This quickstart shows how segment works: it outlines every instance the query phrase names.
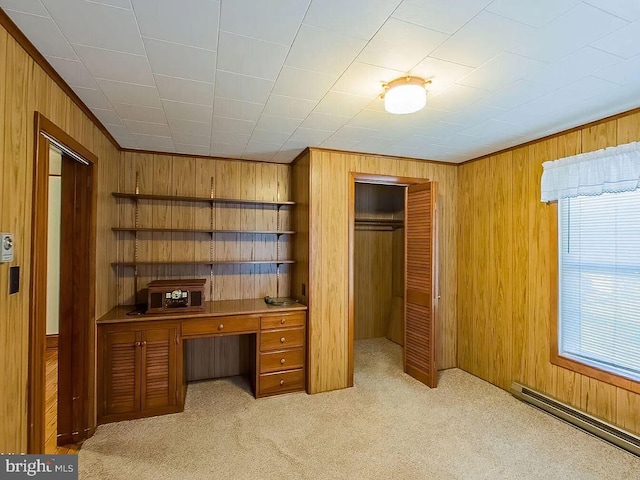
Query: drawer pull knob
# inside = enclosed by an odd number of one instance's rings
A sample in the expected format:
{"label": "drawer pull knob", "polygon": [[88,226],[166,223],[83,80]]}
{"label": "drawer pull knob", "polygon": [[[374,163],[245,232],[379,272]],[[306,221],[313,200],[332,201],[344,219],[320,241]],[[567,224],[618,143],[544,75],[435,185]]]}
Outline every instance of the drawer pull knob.
{"label": "drawer pull knob", "polygon": [[280,386],[282,386],[286,383],[285,382],[284,380],[280,380]]}
{"label": "drawer pull knob", "polygon": [[281,318],[280,322],[281,324],[285,324],[285,318]]}
{"label": "drawer pull knob", "polygon": [[219,330],[223,330],[224,326],[223,324],[219,324],[218,329]]}
{"label": "drawer pull knob", "polygon": [[285,341],[285,337],[281,337],[280,339],[280,343],[284,343]]}
{"label": "drawer pull knob", "polygon": [[280,364],[283,365],[285,364],[285,360],[283,357],[280,361]]}

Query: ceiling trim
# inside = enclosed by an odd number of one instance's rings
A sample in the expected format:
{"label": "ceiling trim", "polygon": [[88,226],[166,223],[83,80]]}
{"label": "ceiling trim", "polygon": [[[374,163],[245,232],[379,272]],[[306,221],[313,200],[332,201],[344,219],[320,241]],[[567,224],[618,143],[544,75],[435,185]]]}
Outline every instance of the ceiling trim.
{"label": "ceiling trim", "polygon": [[76,105],[94,124],[106,137],[117,150],[121,150],[120,145],[104,126],[72,89],[47,61],[10,18],[2,8],[0,8],[0,23],[7,31],[26,52],[45,72],[70,98]]}
{"label": "ceiling trim", "polygon": [[321,147],[308,147],[308,151],[332,152],[344,154],[348,154],[364,156],[381,158],[386,159],[398,159],[428,163],[444,165],[455,166],[460,165],[461,163],[442,161],[426,159],[422,159],[411,157],[405,157],[371,153],[357,152],[333,149]]}
{"label": "ceiling trim", "polygon": [[220,157],[209,155],[188,154],[182,153],[146,150],[126,148],[119,148],[120,151],[124,153],[132,153],[165,156],[195,158],[214,160],[224,160],[248,162],[259,163],[274,165],[291,165],[291,163],[284,163],[261,160]]}
{"label": "ceiling trim", "polygon": [[640,114],[640,107],[636,107],[636,108],[596,120],[568,129],[542,137],[523,143],[475,158],[458,163],[457,165],[461,166],[492,157],[510,152],[522,148],[561,136],[572,133],[604,123],[622,118],[635,114]]}

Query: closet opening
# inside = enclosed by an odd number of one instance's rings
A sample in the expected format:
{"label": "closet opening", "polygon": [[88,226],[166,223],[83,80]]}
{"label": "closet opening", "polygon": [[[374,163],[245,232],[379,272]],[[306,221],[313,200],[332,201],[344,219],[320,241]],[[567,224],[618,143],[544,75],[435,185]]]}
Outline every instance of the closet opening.
{"label": "closet opening", "polygon": [[349,385],[353,386],[359,377],[409,375],[431,387],[437,386],[437,368],[435,364],[435,343],[437,292],[437,277],[435,253],[436,221],[435,207],[436,185],[430,180],[353,174],[350,195],[350,223],[349,240],[350,258],[349,301]]}

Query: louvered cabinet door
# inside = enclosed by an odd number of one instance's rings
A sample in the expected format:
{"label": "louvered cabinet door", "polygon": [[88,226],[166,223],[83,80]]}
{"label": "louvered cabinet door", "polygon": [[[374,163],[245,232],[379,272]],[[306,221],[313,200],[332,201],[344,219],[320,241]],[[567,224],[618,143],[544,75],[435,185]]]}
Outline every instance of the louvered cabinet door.
{"label": "louvered cabinet door", "polygon": [[142,343],[141,347],[142,359],[141,369],[142,373],[141,386],[141,410],[146,410],[170,406],[178,404],[177,380],[178,368],[177,356],[179,324],[171,325],[166,325],[150,328],[142,332]]}
{"label": "louvered cabinet door", "polygon": [[404,361],[404,370],[408,374],[432,388],[437,386],[438,374],[435,362],[435,330],[434,307],[435,286],[434,275],[435,208],[436,188],[434,181],[426,184],[412,185],[408,187],[406,202],[406,246],[405,273],[406,291]]}
{"label": "louvered cabinet door", "polygon": [[103,407],[104,415],[124,414],[137,412],[140,407],[140,374],[139,369],[141,352],[139,347],[141,334],[137,331],[127,330],[123,331],[108,331],[104,333],[103,340],[103,356],[104,360],[103,369],[103,394],[104,402]]}

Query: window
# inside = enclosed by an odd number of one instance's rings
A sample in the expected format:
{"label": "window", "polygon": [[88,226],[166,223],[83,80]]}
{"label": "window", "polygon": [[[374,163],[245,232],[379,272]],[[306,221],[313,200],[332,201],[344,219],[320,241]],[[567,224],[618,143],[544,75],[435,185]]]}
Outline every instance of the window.
{"label": "window", "polygon": [[558,199],[559,300],[558,305],[558,356],[636,381],[640,381],[640,189],[632,191]]}

